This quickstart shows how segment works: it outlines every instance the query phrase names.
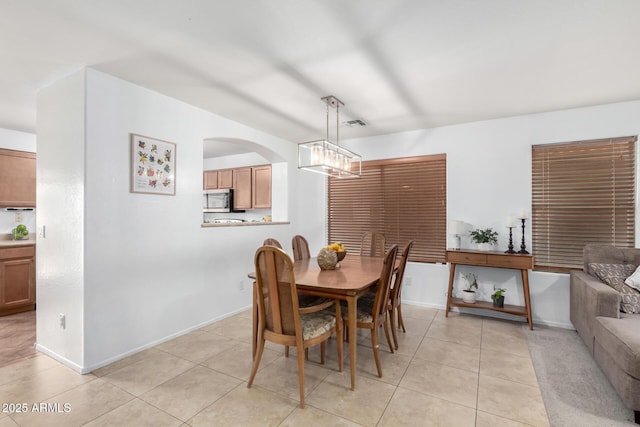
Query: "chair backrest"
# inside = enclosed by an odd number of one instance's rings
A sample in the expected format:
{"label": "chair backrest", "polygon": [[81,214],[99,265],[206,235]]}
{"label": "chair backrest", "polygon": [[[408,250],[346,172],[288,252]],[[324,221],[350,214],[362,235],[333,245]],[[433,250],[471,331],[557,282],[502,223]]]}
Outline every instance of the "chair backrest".
{"label": "chair backrest", "polygon": [[282,249],[282,246],[278,240],[274,238],[268,238],[264,240],[263,245],[266,246],[274,246],[278,248]]}
{"label": "chair backrest", "polygon": [[292,262],[288,255],[281,249],[273,246],[262,246],[255,253],[255,267],[257,290],[258,313],[260,317],[260,325],[271,332],[282,335],[296,335],[301,336],[301,328],[298,307],[298,299]]}
{"label": "chair backrest", "polygon": [[311,258],[310,254],[309,247],[307,240],[301,235],[297,235],[292,238],[292,245],[294,260],[301,260]]}
{"label": "chair backrest", "polygon": [[387,308],[392,280],[398,248],[398,245],[393,245],[385,256],[384,262],[376,292],[373,309],[373,318],[375,323],[377,319],[387,311]]}
{"label": "chair backrest", "polygon": [[410,250],[414,242],[412,239],[404,248],[402,252],[401,260],[396,273],[391,295],[392,304],[396,302],[400,296],[402,283],[405,270]]}
{"label": "chair backrest", "polygon": [[361,242],[361,256],[385,256],[385,247],[386,243],[385,239],[384,234],[378,231],[367,231],[363,236]]}

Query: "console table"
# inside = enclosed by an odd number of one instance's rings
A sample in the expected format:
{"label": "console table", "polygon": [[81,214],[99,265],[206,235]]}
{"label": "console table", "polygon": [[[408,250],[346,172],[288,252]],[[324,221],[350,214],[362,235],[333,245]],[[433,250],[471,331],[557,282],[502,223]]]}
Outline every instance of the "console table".
{"label": "console table", "polygon": [[[446,250],[446,260],[450,265],[450,271],[447,298],[446,317],[452,307],[461,307],[487,309],[506,313],[527,318],[530,329],[533,330],[528,275],[528,270],[533,269],[534,261],[533,255],[521,254],[507,254],[499,252],[491,252],[467,250]],[[524,306],[509,305],[505,304],[502,308],[493,306],[492,302],[480,301],[473,303],[466,303],[460,298],[453,298],[453,284],[457,265],[465,265],[483,267],[517,269],[521,271],[522,280],[524,295]]]}

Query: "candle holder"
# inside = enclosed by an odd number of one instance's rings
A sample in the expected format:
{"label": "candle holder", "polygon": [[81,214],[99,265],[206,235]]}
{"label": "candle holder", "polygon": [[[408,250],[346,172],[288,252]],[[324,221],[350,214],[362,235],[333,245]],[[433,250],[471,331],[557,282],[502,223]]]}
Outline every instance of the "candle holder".
{"label": "candle holder", "polygon": [[509,231],[509,241],[508,250],[504,252],[508,254],[513,254],[517,253],[514,249],[512,234],[512,229],[515,228],[510,226],[508,227]]}
{"label": "candle holder", "polygon": [[520,254],[528,254],[530,253],[526,250],[525,239],[525,224],[526,218],[521,218],[522,224],[522,240],[521,247],[520,251],[517,252]]}

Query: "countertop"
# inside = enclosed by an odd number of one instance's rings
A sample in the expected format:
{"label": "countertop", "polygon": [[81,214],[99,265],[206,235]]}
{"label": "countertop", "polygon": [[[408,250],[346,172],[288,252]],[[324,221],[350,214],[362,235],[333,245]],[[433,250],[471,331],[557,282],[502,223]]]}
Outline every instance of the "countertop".
{"label": "countertop", "polygon": [[289,224],[289,221],[275,222],[266,222],[262,221],[260,222],[247,222],[225,223],[202,223],[201,227],[238,227],[255,226],[274,225],[278,225]]}
{"label": "countertop", "polygon": [[21,240],[13,240],[10,232],[5,234],[0,234],[0,248],[20,246],[27,246],[36,244],[35,236],[29,236],[29,239]]}

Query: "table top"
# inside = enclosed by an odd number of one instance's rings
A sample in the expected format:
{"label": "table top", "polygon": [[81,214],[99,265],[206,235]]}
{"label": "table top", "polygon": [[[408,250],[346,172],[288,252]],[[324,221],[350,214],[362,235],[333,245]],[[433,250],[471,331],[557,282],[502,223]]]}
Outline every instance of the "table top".
{"label": "table top", "polygon": [[[385,257],[374,257],[349,254],[339,263],[340,267],[334,270],[321,270],[315,257],[294,262],[294,273],[297,285],[300,290],[306,290],[324,291],[334,294],[354,294],[367,289],[379,281]],[[251,272],[248,277],[255,279],[255,272]]]}

